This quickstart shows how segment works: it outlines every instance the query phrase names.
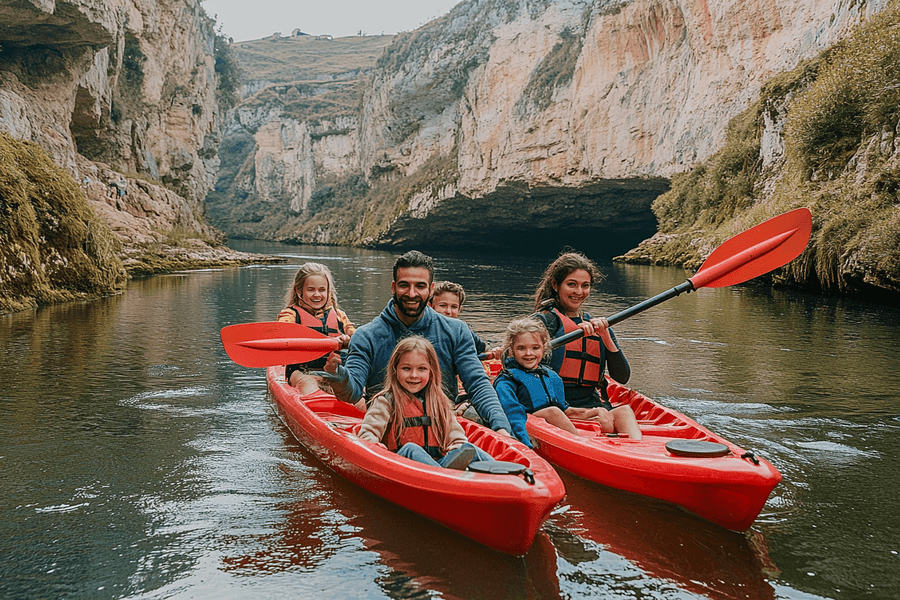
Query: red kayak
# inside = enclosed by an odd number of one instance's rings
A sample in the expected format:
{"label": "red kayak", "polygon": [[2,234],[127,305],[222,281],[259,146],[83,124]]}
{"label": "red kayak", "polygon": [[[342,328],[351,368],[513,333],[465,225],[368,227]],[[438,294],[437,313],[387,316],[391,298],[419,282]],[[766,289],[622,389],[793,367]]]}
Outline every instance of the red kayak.
{"label": "red kayak", "polygon": [[714,523],[736,531],[744,531],[751,526],[774,488],[781,480],[781,475],[770,462],[749,453],[686,417],[610,380],[608,389],[613,406],[627,404],[632,407],[642,431],[643,440],[632,440],[627,437],[608,437],[594,421],[572,420],[579,433],[577,437],[532,415],[528,416],[527,429],[537,453],[554,465],[596,483],[673,503]]}
{"label": "red kayak", "polygon": [[[494,549],[513,555],[521,555],[526,552],[552,509],[565,495],[564,484],[550,465],[521,443],[464,419],[459,420],[470,442],[481,448],[510,468],[511,473],[489,473],[436,468],[401,457],[376,444],[360,440],[355,434],[363,418],[361,411],[325,392],[317,392],[304,396],[284,382],[284,366],[267,368],[268,388],[273,396],[280,416],[296,438],[325,464],[346,479],[373,493]],[[494,463],[473,463],[473,467],[490,465]]]}

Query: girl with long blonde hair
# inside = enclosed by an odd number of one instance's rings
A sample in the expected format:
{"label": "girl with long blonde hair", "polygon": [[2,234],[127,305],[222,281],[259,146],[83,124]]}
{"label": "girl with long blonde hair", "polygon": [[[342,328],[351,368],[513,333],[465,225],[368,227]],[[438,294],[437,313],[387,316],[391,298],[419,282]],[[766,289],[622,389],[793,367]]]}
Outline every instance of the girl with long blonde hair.
{"label": "girl with long blonde hair", "polygon": [[[285,301],[287,305],[277,316],[277,321],[298,323],[326,335],[339,338],[345,349],[349,343],[350,336],[355,332],[355,327],[339,305],[331,271],[323,263],[307,262],[300,266],[286,295]],[[305,395],[322,389],[330,392],[330,386],[326,381],[308,373],[323,368],[328,357],[326,356],[307,363],[287,365],[285,371],[285,379],[291,385],[297,388]]]}
{"label": "girl with long blonde hair", "polygon": [[430,465],[463,470],[474,460],[493,460],[487,453],[468,442],[464,432],[453,413],[450,400],[443,391],[438,357],[432,344],[422,336],[410,336],[399,341],[389,359],[382,391],[373,397],[358,434],[361,439],[381,444],[402,456]]}

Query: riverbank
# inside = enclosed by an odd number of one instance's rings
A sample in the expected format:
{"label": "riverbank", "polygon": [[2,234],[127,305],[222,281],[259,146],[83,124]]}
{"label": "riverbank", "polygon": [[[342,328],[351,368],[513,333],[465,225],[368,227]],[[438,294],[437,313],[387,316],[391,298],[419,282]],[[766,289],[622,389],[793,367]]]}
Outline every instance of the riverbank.
{"label": "riverbank", "polygon": [[242,253],[226,248],[224,234],[205,224],[201,216],[193,214],[177,194],[145,180],[125,177],[102,164],[81,160],[78,169],[85,174],[78,183],[68,171],[57,166],[38,145],[14,139],[0,131],[0,313],[31,309],[43,305],[74,300],[84,300],[120,293],[129,278],[181,270],[281,262],[277,257]]}

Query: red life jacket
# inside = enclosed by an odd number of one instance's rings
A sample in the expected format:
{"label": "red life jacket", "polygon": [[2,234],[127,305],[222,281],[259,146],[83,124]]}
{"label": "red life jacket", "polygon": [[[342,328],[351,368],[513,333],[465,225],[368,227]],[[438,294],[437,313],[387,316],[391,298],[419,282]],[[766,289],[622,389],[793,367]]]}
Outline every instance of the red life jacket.
{"label": "red life jacket", "polygon": [[[320,319],[298,305],[289,307],[295,314],[295,322],[331,337],[339,337],[343,332],[344,328],[343,324],[337,317],[337,312],[334,308],[327,309]],[[323,356],[310,362],[287,365],[285,371],[285,379],[289,381],[293,372],[300,370],[318,370],[324,367],[327,361],[327,356]]]}
{"label": "red life jacket", "polygon": [[404,427],[402,435],[386,435],[385,444],[389,450],[396,452],[405,444],[411,442],[421,447],[436,461],[445,455],[440,446],[429,445],[429,441],[437,441],[431,430],[431,417],[427,413],[424,403],[417,399],[403,398],[402,403],[402,412]]}
{"label": "red life jacket", "polygon": [[335,309],[331,308],[327,309],[322,318],[314,316],[305,309],[299,306],[295,305],[289,308],[295,312],[295,321],[300,324],[315,330],[331,337],[339,337],[343,332],[343,325],[337,317],[337,313]]}
{"label": "red life jacket", "polygon": [[[602,341],[598,336],[593,335],[582,337],[565,345],[565,352],[559,374],[565,383],[583,386],[596,386],[603,380],[600,368],[601,347]],[[580,329],[575,322],[554,307],[553,310],[559,318],[565,334]]]}

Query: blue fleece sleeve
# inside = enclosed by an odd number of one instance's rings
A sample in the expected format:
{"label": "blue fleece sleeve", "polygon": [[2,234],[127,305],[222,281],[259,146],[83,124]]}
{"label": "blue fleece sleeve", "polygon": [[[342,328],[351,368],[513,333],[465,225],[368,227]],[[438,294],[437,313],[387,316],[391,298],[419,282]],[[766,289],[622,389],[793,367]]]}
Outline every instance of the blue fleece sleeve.
{"label": "blue fleece sleeve", "polygon": [[[366,329],[360,328],[351,338],[346,358],[343,362],[343,367],[349,379],[344,386],[332,386],[336,396],[343,401],[355,403],[362,397],[374,363],[374,347]],[[373,389],[372,393],[378,391]]]}
{"label": "blue fleece sleeve", "polygon": [[465,328],[457,330],[461,333],[457,336],[455,349],[453,353],[454,367],[462,382],[464,388],[469,395],[472,403],[483,420],[488,423],[490,428],[494,430],[503,429],[510,432],[510,424],[497,397],[496,393],[485,371],[482,363],[477,357],[472,336],[467,326],[463,322],[458,322]]}
{"label": "blue fleece sleeve", "polygon": [[473,331],[472,334],[475,346],[476,352],[480,354],[485,352],[487,348],[487,344]]}
{"label": "blue fleece sleeve", "polygon": [[526,428],[527,414],[524,408],[517,398],[515,384],[510,378],[501,375],[495,380],[494,384],[499,401],[511,425],[511,433],[520,441],[529,447],[532,447]]}

